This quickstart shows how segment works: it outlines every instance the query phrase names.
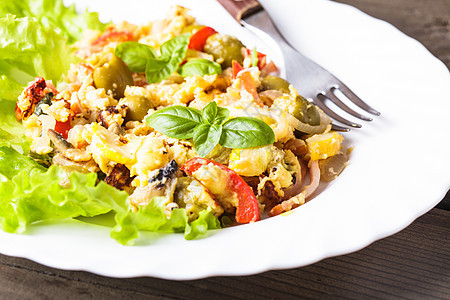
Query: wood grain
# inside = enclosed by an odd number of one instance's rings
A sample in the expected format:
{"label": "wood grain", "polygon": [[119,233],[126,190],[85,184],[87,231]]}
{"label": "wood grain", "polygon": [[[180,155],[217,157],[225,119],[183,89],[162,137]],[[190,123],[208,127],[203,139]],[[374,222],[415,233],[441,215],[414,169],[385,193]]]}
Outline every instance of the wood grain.
{"label": "wood grain", "polygon": [[37,298],[68,299],[124,299],[137,298],[160,299],[198,299],[202,298],[221,299],[253,299],[268,298],[279,299],[322,298],[327,296],[335,298],[360,299],[378,298],[387,299],[446,299],[450,294],[450,258],[447,253],[450,248],[450,212],[439,209],[435,209],[421,217],[408,228],[389,238],[381,240],[358,252],[339,257],[326,259],[318,263],[302,268],[266,272],[258,275],[233,277],[215,277],[199,280],[174,282],[167,280],[151,278],[141,278],[123,279],[109,278],[85,272],[59,270],[43,266],[25,259],[0,256],[0,299],[33,299]]}
{"label": "wood grain", "polygon": [[[0,255],[0,299],[205,299],[396,299],[450,299],[450,192],[437,207],[418,219],[411,225],[399,233],[376,242],[362,250],[351,254],[327,259],[306,267],[287,270],[270,271],[258,275],[234,277],[215,277],[199,280],[177,282],[152,278],[137,278],[125,279],[109,278],[85,272],[60,270],[47,267],[25,259]],[[426,47],[449,67],[450,63],[450,0],[336,0],[338,2],[351,4],[373,16],[388,21],[408,35],[422,42]]]}
{"label": "wood grain", "polygon": [[239,23],[243,17],[256,11],[261,7],[259,3],[255,0],[218,0],[218,2],[236,19]]}

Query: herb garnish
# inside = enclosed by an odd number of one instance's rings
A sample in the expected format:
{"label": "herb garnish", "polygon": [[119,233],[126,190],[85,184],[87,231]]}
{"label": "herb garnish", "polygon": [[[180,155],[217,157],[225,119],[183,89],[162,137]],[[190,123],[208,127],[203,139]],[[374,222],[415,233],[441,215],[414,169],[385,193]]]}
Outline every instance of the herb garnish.
{"label": "herb garnish", "polygon": [[202,76],[207,75],[220,74],[222,71],[221,65],[211,60],[200,58],[196,59],[192,59],[187,62],[180,67],[179,72],[181,76],[185,77],[194,75],[198,75]]}
{"label": "herb garnish", "polygon": [[167,41],[160,46],[160,52],[162,54],[158,56],[155,49],[147,45],[130,41],[119,44],[115,49],[115,55],[124,61],[132,72],[145,72],[148,83],[156,83],[166,79],[178,69],[182,77],[196,75],[205,76],[203,75],[220,74],[222,71],[220,65],[212,61],[204,59],[192,59],[180,67],[185,57],[190,38],[190,34],[184,34],[175,37]]}
{"label": "herb garnish", "polygon": [[156,112],[146,118],[146,122],[152,127],[158,131],[170,137],[178,139],[186,139],[193,138],[194,146],[198,155],[202,157],[208,155],[217,144],[229,148],[248,148],[261,146],[272,144],[275,139],[274,133],[270,126],[258,119],[249,117],[238,117],[227,120],[229,115],[228,109],[217,106],[216,102],[210,102],[201,113],[198,109],[181,106],[173,106],[167,107]]}

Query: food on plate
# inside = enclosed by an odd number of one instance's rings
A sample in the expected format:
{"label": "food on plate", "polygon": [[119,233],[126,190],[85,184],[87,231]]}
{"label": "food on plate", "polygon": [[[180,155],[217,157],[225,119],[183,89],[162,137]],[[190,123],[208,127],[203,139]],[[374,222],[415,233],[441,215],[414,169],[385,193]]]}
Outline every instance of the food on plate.
{"label": "food on plate", "polygon": [[[116,224],[111,235],[123,244],[131,243],[140,229],[167,232],[184,232],[187,238],[193,238],[230,221],[241,223],[257,222],[266,215],[275,216],[301,205],[315,194],[322,173],[328,181],[334,179],[345,167],[347,159],[342,150],[343,137],[331,129],[331,120],[317,107],[301,96],[289,82],[277,76],[277,67],[266,55],[246,46],[239,38],[218,32],[213,28],[199,24],[184,7],[174,6],[165,19],[142,25],[135,25],[127,22],[107,24],[105,28],[83,29],[83,35],[74,39],[74,57],[69,57],[70,67],[64,66],[64,78],[57,84],[55,77],[38,74],[19,94],[14,116],[23,124],[25,140],[19,152],[9,147],[0,147],[3,159],[12,157],[18,167],[22,164],[31,166],[29,183],[19,171],[6,177],[0,191],[14,190],[13,196],[1,203],[10,218],[3,217],[2,229],[17,233],[28,224],[36,221],[81,216],[89,217],[113,212]],[[27,189],[33,193],[49,193],[38,201],[25,196]],[[13,210],[13,202],[19,203],[23,211]],[[19,176],[25,185],[19,188]]]}

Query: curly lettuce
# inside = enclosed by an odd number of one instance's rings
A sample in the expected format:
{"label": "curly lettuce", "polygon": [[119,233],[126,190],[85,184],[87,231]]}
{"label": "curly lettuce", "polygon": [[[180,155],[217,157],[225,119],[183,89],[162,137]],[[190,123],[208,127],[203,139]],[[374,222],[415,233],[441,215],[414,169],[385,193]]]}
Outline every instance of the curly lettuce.
{"label": "curly lettuce", "polygon": [[20,122],[17,122],[15,115],[15,102],[10,101],[6,101],[0,100],[0,146],[11,146],[21,150],[21,153],[28,153],[29,146],[29,142],[25,140],[24,133],[24,128]]}
{"label": "curly lettuce", "polygon": [[147,207],[140,208],[137,212],[131,210],[127,194],[97,179],[97,174],[72,173],[68,176],[61,168],[54,166],[46,169],[28,156],[29,144],[24,137],[24,128],[15,118],[15,102],[26,84],[36,76],[40,76],[57,83],[73,62],[77,61],[72,44],[79,39],[86,29],[104,30],[105,25],[98,20],[98,14],[86,12],[78,15],[73,6],[65,7],[62,0],[25,0],[23,1],[0,1],[0,228],[6,232],[22,233],[33,223],[44,221],[60,220],[79,217],[91,217],[110,213],[114,214],[114,225],[111,231],[111,236],[122,244],[131,245],[138,236],[140,230],[146,230],[162,232],[184,232],[185,239],[192,239],[206,233],[208,229],[220,228],[220,221],[208,210],[201,212],[198,219],[189,223],[184,208],[174,209],[169,219],[164,213],[165,198],[154,197]]}
{"label": "curly lettuce", "polygon": [[23,233],[29,225],[37,222],[59,220],[78,217],[91,217],[111,212],[115,214],[115,225],[112,229],[111,236],[119,242],[126,245],[132,245],[134,241],[139,235],[139,230],[144,230],[162,232],[179,232],[184,233],[186,239],[193,239],[200,235],[205,234],[207,230],[220,228],[220,224],[217,218],[208,210],[203,211],[198,219],[189,223],[184,208],[176,208],[168,218],[164,213],[164,206],[166,199],[161,197],[156,197],[151,200],[148,206],[140,208],[137,212],[133,212],[128,201],[128,194],[113,187],[101,181],[97,183],[97,177],[95,173],[85,174],[74,172],[70,174],[67,182],[67,174],[57,166],[52,166],[47,170],[31,159],[8,147],[0,147],[0,226],[4,231],[12,233]]}
{"label": "curly lettuce", "polygon": [[26,84],[36,76],[41,76],[48,80],[52,80],[56,84],[74,61],[78,61],[71,44],[82,37],[82,33],[87,29],[98,30],[103,30],[106,25],[99,21],[97,13],[89,13],[77,14],[74,6],[65,7],[62,0],[27,0],[23,1],[0,1],[0,99],[16,100]]}
{"label": "curly lettuce", "polygon": [[71,64],[77,60],[73,50],[67,43],[67,39],[53,29],[43,27],[36,19],[28,17],[20,18],[9,14],[0,19],[0,56],[1,60],[0,65],[0,99],[16,100],[18,96],[29,81],[33,80],[34,76],[41,76],[48,80],[52,80],[56,84],[64,73],[68,70]]}
{"label": "curly lettuce", "polygon": [[4,17],[8,14],[14,15],[19,18],[28,17],[32,17],[45,28],[52,28],[58,33],[67,38],[68,43],[71,44],[80,39],[87,29],[104,31],[106,25],[99,20],[98,13],[85,11],[86,12],[80,14],[76,12],[75,5],[72,5],[67,7],[64,5],[62,0],[23,0],[21,1],[4,1],[0,2],[0,17]]}

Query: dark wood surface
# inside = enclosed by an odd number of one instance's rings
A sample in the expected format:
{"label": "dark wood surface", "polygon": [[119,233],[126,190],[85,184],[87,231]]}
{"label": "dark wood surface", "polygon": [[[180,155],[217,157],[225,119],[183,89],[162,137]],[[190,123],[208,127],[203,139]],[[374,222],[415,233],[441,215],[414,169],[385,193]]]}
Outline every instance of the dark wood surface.
{"label": "dark wood surface", "polygon": [[[390,237],[378,241],[358,252],[325,260],[306,267],[288,270],[269,271],[258,275],[237,277],[216,277],[191,281],[172,281],[150,278],[114,279],[77,271],[64,271],[46,267],[28,260],[0,255],[0,299],[188,299],[208,298],[213,299],[258,299],[262,298],[285,299],[313,298],[318,299],[376,299],[450,299],[450,192],[440,204],[402,231]],[[350,4],[378,18],[388,21],[407,34],[422,42],[428,49],[449,67],[450,63],[450,0],[339,0],[338,2]]]}

